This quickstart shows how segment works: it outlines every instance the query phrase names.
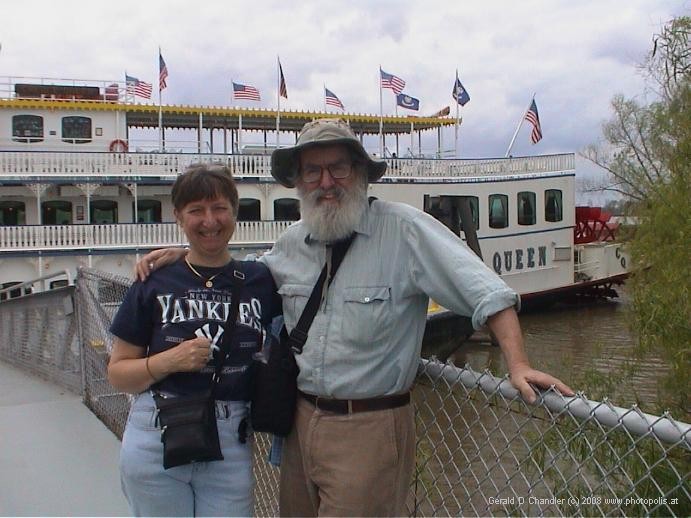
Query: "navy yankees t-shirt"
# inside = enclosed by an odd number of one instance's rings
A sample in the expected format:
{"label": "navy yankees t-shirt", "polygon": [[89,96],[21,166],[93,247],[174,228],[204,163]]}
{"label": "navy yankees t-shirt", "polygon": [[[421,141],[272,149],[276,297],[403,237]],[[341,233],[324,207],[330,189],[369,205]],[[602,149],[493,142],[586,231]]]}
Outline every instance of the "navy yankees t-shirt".
{"label": "navy yankees t-shirt", "polygon": [[[245,278],[230,353],[224,364],[216,398],[220,400],[249,400],[252,356],[260,349],[269,333],[272,318],[281,313],[281,301],[268,268],[261,263],[250,261],[232,261],[223,268],[206,268],[192,265],[204,278],[198,276],[181,260],[152,273],[146,282],[135,281],[127,292],[110,328],[111,333],[129,343],[146,349],[146,355],[151,356],[174,347],[182,341],[205,336],[214,344],[221,348],[227,317],[231,309],[233,269],[243,272]],[[208,388],[216,363],[210,360],[200,372],[176,372],[156,383],[153,388],[182,395],[200,392]],[[205,286],[206,279],[219,272],[210,288]]]}

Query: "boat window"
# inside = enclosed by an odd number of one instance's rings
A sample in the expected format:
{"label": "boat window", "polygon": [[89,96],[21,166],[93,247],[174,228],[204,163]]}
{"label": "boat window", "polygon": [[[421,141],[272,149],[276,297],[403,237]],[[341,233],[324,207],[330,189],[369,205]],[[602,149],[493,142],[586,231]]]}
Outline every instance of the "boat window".
{"label": "boat window", "polygon": [[501,194],[491,194],[488,199],[488,220],[490,228],[504,228],[508,227],[508,196]]}
{"label": "boat window", "polygon": [[0,226],[10,226],[25,225],[25,218],[26,214],[25,209],[25,205],[23,202],[15,201],[2,201],[0,204]]}
{"label": "boat window", "polygon": [[90,117],[76,116],[68,116],[62,118],[62,141],[77,144],[91,142],[92,138],[92,121]]}
{"label": "boat window", "polygon": [[467,199],[469,203],[472,219],[474,224],[475,230],[479,230],[479,198],[474,196],[462,196],[461,199]]}
{"label": "boat window", "polygon": [[116,201],[108,200],[93,200],[90,204],[90,220],[92,224],[112,224],[118,222],[118,207]]}
{"label": "boat window", "polygon": [[[7,300],[8,296],[11,298],[19,297],[23,294],[29,294],[33,291],[31,286],[26,286],[23,288],[18,288],[14,290],[7,292],[0,293],[0,300]],[[0,290],[11,287],[17,285],[22,284],[22,281],[13,281],[0,284]]]}
{"label": "boat window", "polygon": [[545,221],[550,222],[558,222],[563,220],[562,190],[551,189],[545,190]]}
{"label": "boat window", "polygon": [[518,222],[519,225],[534,225],[536,222],[536,196],[534,192],[519,192],[517,196]]}
{"label": "boat window", "polygon": [[237,220],[240,221],[259,221],[261,218],[261,204],[258,199],[246,198],[241,198],[239,201],[239,208]]}
{"label": "boat window", "polygon": [[44,128],[43,117],[35,115],[16,115],[12,117],[12,133],[13,141],[30,143],[33,142],[41,142],[44,138]]}
{"label": "boat window", "polygon": [[42,210],[41,209],[42,224],[47,225],[56,225],[72,224],[72,203],[67,201],[55,201],[46,201],[41,204]]}
{"label": "boat window", "polygon": [[299,200],[291,198],[283,198],[274,200],[274,220],[281,221],[296,221],[300,219],[300,204]]}
{"label": "boat window", "polygon": [[161,202],[157,200],[145,199],[139,199],[137,201],[136,222],[135,218],[134,201],[132,205],[133,222],[142,223],[162,223],[162,217]]}
{"label": "boat window", "polygon": [[60,288],[67,287],[69,284],[67,279],[59,279],[61,280],[57,280],[50,282],[49,289],[51,290]]}

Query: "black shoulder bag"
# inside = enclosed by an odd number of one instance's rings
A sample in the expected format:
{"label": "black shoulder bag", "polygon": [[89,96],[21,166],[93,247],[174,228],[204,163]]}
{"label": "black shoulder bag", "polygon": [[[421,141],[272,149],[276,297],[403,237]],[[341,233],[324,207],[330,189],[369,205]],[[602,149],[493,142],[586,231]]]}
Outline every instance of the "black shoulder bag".
{"label": "black shoulder bag", "polygon": [[164,447],[163,458],[164,469],[196,462],[223,460],[217,427],[215,397],[223,365],[231,350],[231,342],[237,318],[240,298],[242,294],[244,274],[234,268],[232,278],[233,286],[230,312],[226,322],[221,349],[216,356],[215,370],[210,382],[209,388],[200,394],[189,395],[167,398],[155,390],[154,397],[157,408],[157,415],[161,428],[161,438]]}
{"label": "black shoulder bag", "polygon": [[299,371],[294,355],[301,353],[308,336],[308,331],[317,312],[322,299],[324,284],[328,276],[328,286],[332,281],[347,251],[355,237],[355,232],[349,237],[332,245],[331,260],[325,264],[295,328],[288,334],[284,325],[281,330],[279,341],[273,340],[268,352],[268,357],[254,362],[253,392],[250,415],[252,428],[256,431],[270,433],[283,437],[287,436],[292,428],[297,398],[297,378]]}

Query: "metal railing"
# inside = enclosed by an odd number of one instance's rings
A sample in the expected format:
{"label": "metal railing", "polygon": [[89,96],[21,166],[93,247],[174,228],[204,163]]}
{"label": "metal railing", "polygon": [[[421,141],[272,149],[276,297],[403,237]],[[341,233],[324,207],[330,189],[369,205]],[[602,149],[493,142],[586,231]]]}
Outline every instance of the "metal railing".
{"label": "metal railing", "polygon": [[[553,391],[543,392],[535,406],[524,403],[506,379],[433,361],[421,361],[413,396],[417,425],[417,454],[415,475],[407,503],[410,516],[461,516],[688,516],[691,512],[691,425],[662,416],[647,415],[635,407],[624,409],[607,402],[589,401],[583,394],[568,399]],[[59,324],[76,321],[74,311],[53,318],[50,311],[36,312],[36,306],[61,306],[72,300],[72,292],[64,289],[52,294],[63,302],[44,300],[45,294],[0,302],[0,357],[39,373],[47,373],[44,365],[53,362],[52,378],[58,378],[62,368],[66,379],[73,379],[77,358],[81,358],[82,391],[86,404],[118,435],[122,434],[129,406],[129,397],[114,390],[106,381],[106,364],[111,344],[108,326],[130,281],[92,269],[81,269],[77,280],[76,305],[79,317],[79,351],[75,343],[74,331],[47,339],[25,331],[38,328],[74,329],[74,324]],[[270,438],[258,433],[255,438],[256,514],[262,516],[277,515],[278,470],[265,462]],[[57,356],[55,340],[65,340]]]}

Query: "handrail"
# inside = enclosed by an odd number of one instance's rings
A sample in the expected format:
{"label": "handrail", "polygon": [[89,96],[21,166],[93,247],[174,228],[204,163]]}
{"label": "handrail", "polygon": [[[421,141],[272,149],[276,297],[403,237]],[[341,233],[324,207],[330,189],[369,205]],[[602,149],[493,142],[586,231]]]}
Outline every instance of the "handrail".
{"label": "handrail", "polygon": [[[607,428],[623,427],[632,434],[641,437],[652,432],[659,440],[672,444],[682,443],[691,450],[691,425],[673,419],[667,414],[656,416],[642,412],[636,407],[629,409],[614,406],[605,399],[603,402],[589,400],[581,393],[572,397],[563,396],[552,389],[539,394],[538,403],[544,405],[552,412],[559,415],[571,415],[580,421],[593,417],[598,423]],[[507,378],[497,378],[488,373],[478,373],[468,368],[462,369],[450,364],[443,364],[436,361],[420,359],[420,369],[435,377],[441,377],[450,384],[460,382],[468,388],[480,387],[485,393],[493,393],[498,390],[506,399],[511,400],[520,396],[518,390],[513,387]]]}
{"label": "handrail", "polygon": [[[119,249],[146,248],[169,246],[179,246],[187,244],[187,239],[178,224],[172,223],[129,223],[95,224],[41,225],[0,226],[0,252],[55,250]],[[270,246],[294,221],[242,221],[237,223],[231,246],[239,247],[246,246]]]}
{"label": "handrail", "polygon": [[[203,162],[223,163],[231,167],[236,177],[273,181],[271,174],[270,155],[256,155],[212,153],[163,153],[145,152],[123,153],[90,151],[82,147],[79,151],[29,151],[21,149],[21,144],[16,144],[9,150],[0,151],[0,179],[6,177],[35,180],[39,178],[66,178],[97,182],[107,178],[172,180],[194,163]],[[388,170],[381,182],[385,182],[397,179],[442,179],[496,177],[522,177],[539,176],[543,174],[572,172],[575,168],[575,155],[570,153],[551,155],[505,158],[471,159],[404,158],[386,159]]]}
{"label": "handrail", "polygon": [[[62,270],[39,277],[34,279],[16,283],[8,287],[0,289],[0,302],[5,299],[3,297],[6,293],[8,300],[10,297],[10,292],[13,292],[17,290],[21,290],[20,297],[31,295],[31,293],[26,293],[25,289],[28,287],[32,287],[35,283],[42,282],[41,291],[45,291],[45,281],[58,277],[67,277],[67,285],[74,285],[71,272],[68,270]],[[11,297],[13,300],[19,297]]]}

